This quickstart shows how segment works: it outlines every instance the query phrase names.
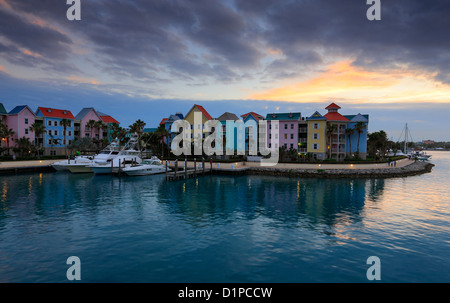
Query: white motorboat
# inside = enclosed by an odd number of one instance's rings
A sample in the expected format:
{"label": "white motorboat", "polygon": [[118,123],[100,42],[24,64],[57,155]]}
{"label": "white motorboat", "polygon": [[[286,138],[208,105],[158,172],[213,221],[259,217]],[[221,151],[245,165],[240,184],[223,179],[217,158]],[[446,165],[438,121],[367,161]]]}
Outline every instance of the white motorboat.
{"label": "white motorboat", "polygon": [[109,174],[118,173],[125,168],[134,165],[140,164],[143,161],[140,157],[140,152],[134,149],[137,143],[137,139],[131,138],[124,148],[119,152],[117,156],[105,162],[96,162],[88,165],[91,170],[96,174]]}
{"label": "white motorboat", "polygon": [[92,169],[91,169],[90,165],[95,164],[105,164],[107,163],[119,155],[120,152],[118,144],[116,140],[114,140],[104,149],[98,154],[94,156],[91,160],[87,162],[77,161],[76,159],[72,161],[65,167],[72,173],[92,173]]}
{"label": "white motorboat", "polygon": [[92,159],[92,157],[86,156],[77,156],[76,158],[72,160],[70,159],[65,160],[56,162],[52,164],[52,167],[57,171],[67,171],[69,166],[75,163],[83,164],[86,165],[91,163]]}
{"label": "white motorboat", "polygon": [[125,167],[122,171],[125,173],[130,176],[140,176],[157,174],[164,173],[165,171],[165,167],[164,167],[159,159],[155,157],[150,158],[152,159],[145,159],[139,164],[133,166],[127,167]]}

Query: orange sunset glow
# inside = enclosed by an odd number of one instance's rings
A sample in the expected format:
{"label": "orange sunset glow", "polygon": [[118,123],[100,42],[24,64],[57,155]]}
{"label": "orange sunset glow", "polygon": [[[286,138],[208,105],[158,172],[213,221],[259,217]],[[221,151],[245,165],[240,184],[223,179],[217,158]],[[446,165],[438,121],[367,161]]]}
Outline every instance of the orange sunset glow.
{"label": "orange sunset glow", "polygon": [[281,86],[267,91],[257,92],[249,96],[249,99],[264,100],[280,100],[292,102],[321,102],[330,98],[343,100],[349,103],[367,103],[418,102],[429,102],[446,103],[450,102],[450,85],[440,83],[433,80],[432,75],[428,73],[415,72],[399,70],[394,69],[385,71],[369,71],[362,68],[353,66],[351,60],[341,61],[331,65],[325,72],[308,80]]}

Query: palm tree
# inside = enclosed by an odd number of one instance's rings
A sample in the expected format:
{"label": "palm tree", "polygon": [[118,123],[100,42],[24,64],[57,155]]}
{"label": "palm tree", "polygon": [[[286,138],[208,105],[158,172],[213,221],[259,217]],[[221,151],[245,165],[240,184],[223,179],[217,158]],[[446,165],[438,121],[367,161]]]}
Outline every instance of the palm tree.
{"label": "palm tree", "polygon": [[63,118],[60,122],[60,126],[62,126],[63,127],[64,145],[66,147],[65,152],[66,155],[67,153],[67,148],[66,133],[67,127],[70,127],[71,125],[71,121],[67,119]]}
{"label": "palm tree", "polygon": [[15,152],[19,154],[20,157],[24,157],[28,155],[32,152],[33,148],[33,144],[31,143],[29,138],[25,137],[23,137],[16,140],[16,146],[14,149]]}
{"label": "palm tree", "polygon": [[96,121],[94,120],[90,120],[86,123],[85,127],[89,129],[90,131],[90,138],[93,139],[93,130],[95,127],[95,125]]}
{"label": "palm tree", "polygon": [[360,137],[366,127],[366,124],[364,122],[360,121],[358,122],[357,122],[354,128],[355,130],[358,134],[358,141],[357,152],[359,156],[360,139]]}
{"label": "palm tree", "polygon": [[145,122],[139,119],[136,122],[129,126],[131,134],[132,133],[136,133],[138,137],[138,147],[140,151],[141,137],[141,136],[143,133],[144,128],[146,124]]}
{"label": "palm tree", "polygon": [[46,128],[43,123],[34,122],[30,127],[30,130],[35,133],[35,144],[37,147],[38,155],[38,159],[40,156],[39,152],[40,150],[40,144],[39,140],[40,136],[46,132]]}
{"label": "palm tree", "polygon": [[97,131],[98,135],[98,139],[97,141],[100,145],[102,142],[102,140],[100,138],[100,131],[101,129],[103,134],[103,129],[107,128],[107,125],[100,120],[99,120],[95,122],[94,127]]}
{"label": "palm tree", "polygon": [[156,131],[155,134],[157,136],[161,143],[162,149],[162,157],[164,157],[164,152],[165,138],[171,134],[166,130],[166,129],[164,125],[160,125]]}
{"label": "palm tree", "polygon": [[331,137],[333,133],[337,128],[337,125],[335,124],[329,124],[327,125],[327,129],[326,131],[328,139],[329,145],[329,157],[331,160],[331,154],[332,146]]}
{"label": "palm tree", "polygon": [[120,146],[122,141],[125,137],[127,135],[128,131],[127,129],[123,128],[116,124],[113,124],[112,128],[112,132],[111,134],[113,138],[117,138],[118,140],[119,148]]}
{"label": "palm tree", "polygon": [[355,130],[354,128],[347,128],[346,131],[345,130],[347,137],[348,135],[349,142],[350,152],[350,156],[352,156],[351,138],[352,135],[354,134]]}
{"label": "palm tree", "polygon": [[9,142],[10,138],[16,133],[12,130],[14,129],[8,129],[8,128],[5,124],[4,127],[2,131],[2,139],[6,139],[8,154],[9,156],[10,152]]}

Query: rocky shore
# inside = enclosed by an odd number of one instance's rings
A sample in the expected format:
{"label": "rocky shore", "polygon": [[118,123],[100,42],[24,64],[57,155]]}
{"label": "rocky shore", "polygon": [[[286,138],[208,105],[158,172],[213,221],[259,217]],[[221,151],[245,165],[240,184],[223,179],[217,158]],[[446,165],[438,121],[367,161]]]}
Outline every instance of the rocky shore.
{"label": "rocky shore", "polygon": [[392,167],[368,169],[298,169],[276,168],[253,167],[245,171],[247,174],[260,175],[282,176],[291,177],[302,177],[325,178],[392,178],[412,176],[431,172],[434,165],[428,162],[424,162],[418,161],[402,167]]}

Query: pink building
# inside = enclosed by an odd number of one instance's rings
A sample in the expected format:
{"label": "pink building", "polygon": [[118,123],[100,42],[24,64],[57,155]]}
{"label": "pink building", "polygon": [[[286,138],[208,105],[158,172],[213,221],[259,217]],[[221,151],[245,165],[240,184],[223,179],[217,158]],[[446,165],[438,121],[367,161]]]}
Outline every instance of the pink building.
{"label": "pink building", "polygon": [[16,144],[14,142],[20,138],[26,137],[33,143],[35,139],[35,134],[30,129],[31,125],[35,123],[36,116],[32,110],[28,106],[24,105],[25,106],[17,106],[12,110],[4,117],[3,122],[8,128],[13,130],[14,134],[11,138],[9,144],[10,148]]}
{"label": "pink building", "polygon": [[80,132],[79,134],[81,138],[87,137],[91,137],[98,139],[103,139],[103,132],[107,130],[97,129],[96,128],[90,129],[87,125],[87,123],[91,120],[98,121],[102,121],[103,123],[103,119],[101,118],[101,114],[97,112],[94,108],[84,108],[75,116],[75,120],[79,121],[80,125]]}
{"label": "pink building", "polygon": [[[299,123],[301,120],[301,115],[298,111],[297,113],[275,113],[267,114],[266,118],[268,130],[267,131],[267,142],[269,148],[275,148],[284,147],[288,150],[292,149],[299,150],[300,146],[301,140],[299,140]],[[275,129],[274,135],[273,133],[272,127],[278,127],[278,130]],[[272,121],[278,121],[278,126],[276,124],[272,124]],[[275,146],[277,145],[276,141],[279,141],[279,146]],[[272,136],[276,136],[273,139]]]}

